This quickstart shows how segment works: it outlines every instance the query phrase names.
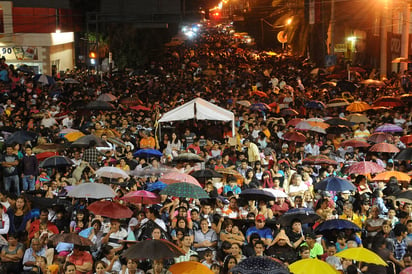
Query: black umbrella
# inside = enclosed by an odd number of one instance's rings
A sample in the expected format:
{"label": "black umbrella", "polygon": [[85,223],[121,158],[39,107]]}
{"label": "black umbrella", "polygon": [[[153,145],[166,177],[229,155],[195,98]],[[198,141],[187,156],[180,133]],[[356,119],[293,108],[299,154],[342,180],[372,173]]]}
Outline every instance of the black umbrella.
{"label": "black umbrella", "polygon": [[326,132],[329,134],[340,134],[344,133],[349,132],[352,130],[346,126],[340,125],[336,125],[338,126],[331,126],[327,128],[326,127]]}
{"label": "black umbrella", "polygon": [[407,190],[409,191],[405,191],[400,193],[396,195],[396,200],[401,202],[412,203],[412,190]]}
{"label": "black umbrella", "polygon": [[361,230],[361,228],[357,226],[357,225],[350,221],[342,219],[330,219],[332,220],[327,220],[323,222],[318,226],[316,227],[315,232],[316,233],[320,233],[320,234],[326,231],[337,230],[342,230],[349,229],[353,230],[357,232]]}
{"label": "black umbrella", "polygon": [[34,141],[38,135],[34,132],[24,130],[20,130],[13,133],[7,137],[6,142],[6,144],[11,144],[15,143],[22,144],[26,143],[28,141]]}
{"label": "black umbrella", "polygon": [[313,209],[301,208],[293,208],[295,209],[291,209],[283,214],[279,219],[279,223],[283,226],[289,226],[291,225],[293,220],[297,219],[301,221],[303,223],[313,223],[321,217],[312,210]]}
{"label": "black umbrella", "polygon": [[408,148],[402,150],[395,158],[397,160],[412,160],[412,147],[408,147]]}
{"label": "black umbrella", "polygon": [[246,189],[242,191],[239,195],[239,197],[248,200],[263,200],[265,201],[274,200],[277,198],[274,196],[269,192],[260,189],[256,189],[252,188],[250,189]]}
{"label": "black umbrella", "polygon": [[200,178],[201,179],[220,178],[223,178],[223,176],[222,174],[215,171],[211,169],[201,169],[203,170],[198,170],[191,173],[190,175],[198,179]]}
{"label": "black umbrella", "polygon": [[358,87],[352,82],[345,80],[340,80],[342,81],[338,81],[336,86],[342,90],[340,91],[347,91],[354,92]]}
{"label": "black umbrella", "polygon": [[93,102],[89,102],[84,108],[90,110],[115,110],[116,108],[114,105],[108,102],[104,101],[91,101]]}
{"label": "black umbrella", "polygon": [[123,257],[130,259],[149,259],[153,260],[166,259],[177,257],[185,254],[183,250],[182,250],[171,242],[166,240],[158,240],[153,239],[149,240],[145,240],[138,242],[130,247],[124,252],[122,254]]}
{"label": "black umbrella", "polygon": [[81,137],[75,141],[70,145],[73,147],[86,147],[90,146],[91,142],[94,141],[96,145],[96,146],[101,147],[109,147],[109,146],[105,141],[98,137],[94,135],[90,134],[91,135],[86,135]]}
{"label": "black umbrella", "polygon": [[350,127],[354,124],[346,119],[336,117],[334,118],[328,119],[324,121],[326,123],[332,126],[337,126],[341,125],[344,126],[348,126]]}
{"label": "black umbrella", "polygon": [[71,159],[65,156],[55,155],[57,156],[52,156],[47,158],[43,161],[40,163],[39,167],[42,168],[51,168],[60,167],[71,166],[74,164],[71,160]]}
{"label": "black umbrella", "polygon": [[290,273],[290,272],[286,265],[270,257],[260,256],[252,256],[243,260],[231,269],[231,273],[236,274],[274,274],[272,273],[281,274],[286,274]]}

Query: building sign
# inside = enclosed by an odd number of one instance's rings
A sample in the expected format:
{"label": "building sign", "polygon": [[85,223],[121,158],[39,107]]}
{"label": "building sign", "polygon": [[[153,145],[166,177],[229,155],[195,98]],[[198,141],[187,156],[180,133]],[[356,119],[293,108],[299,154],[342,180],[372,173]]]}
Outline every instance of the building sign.
{"label": "building sign", "polygon": [[38,60],[38,51],[37,47],[32,47],[12,46],[10,47],[0,47],[0,54],[6,58],[6,60]]}
{"label": "building sign", "polygon": [[338,52],[345,53],[347,52],[347,45],[345,44],[335,44],[334,48],[334,52]]}

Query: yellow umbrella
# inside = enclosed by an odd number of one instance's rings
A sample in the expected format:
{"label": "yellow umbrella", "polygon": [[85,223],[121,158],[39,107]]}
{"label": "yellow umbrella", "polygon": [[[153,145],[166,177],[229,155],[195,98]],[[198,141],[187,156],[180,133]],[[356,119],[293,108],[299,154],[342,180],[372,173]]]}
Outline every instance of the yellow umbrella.
{"label": "yellow umbrella", "polygon": [[349,248],[335,254],[336,257],[344,258],[358,261],[373,264],[387,266],[387,263],[378,255],[372,251],[368,249],[362,247],[358,247],[356,248]]}
{"label": "yellow umbrella", "polygon": [[85,134],[83,134],[83,133],[79,131],[74,131],[76,132],[71,132],[66,134],[65,136],[64,134],[64,138],[68,140],[69,142],[73,142],[80,138],[81,137],[85,136]]}
{"label": "yellow umbrella", "polygon": [[192,261],[185,261],[187,262],[182,262],[174,264],[169,268],[169,271],[173,274],[200,274],[198,273],[207,274],[211,274],[215,273],[206,266],[201,263]]}
{"label": "yellow umbrella", "polygon": [[339,273],[338,271],[334,269],[334,267],[327,263],[321,260],[317,259],[307,258],[309,259],[302,259],[295,262],[290,265],[289,268],[290,271],[295,274],[316,274],[320,273],[325,274],[335,274]]}
{"label": "yellow umbrella", "polygon": [[346,110],[350,112],[362,112],[371,109],[371,107],[368,103],[361,101],[356,101],[350,104],[346,107]]}

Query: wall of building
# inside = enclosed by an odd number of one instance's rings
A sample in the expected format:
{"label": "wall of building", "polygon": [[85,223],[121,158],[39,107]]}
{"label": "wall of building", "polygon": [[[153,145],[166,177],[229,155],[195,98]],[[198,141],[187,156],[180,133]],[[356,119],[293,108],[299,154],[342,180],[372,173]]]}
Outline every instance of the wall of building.
{"label": "wall of building", "polygon": [[71,69],[74,67],[75,61],[74,45],[72,44],[61,44],[63,45],[58,45],[52,46],[49,48],[50,70],[52,65],[56,65],[57,72],[58,71],[64,71],[67,69]]}

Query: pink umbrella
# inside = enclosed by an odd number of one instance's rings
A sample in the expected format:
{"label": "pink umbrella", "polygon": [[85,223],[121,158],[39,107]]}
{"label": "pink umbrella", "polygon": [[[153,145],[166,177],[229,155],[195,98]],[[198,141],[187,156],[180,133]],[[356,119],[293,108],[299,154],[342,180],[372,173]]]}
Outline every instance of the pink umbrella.
{"label": "pink umbrella", "polygon": [[139,190],[137,191],[133,191],[128,193],[121,198],[121,199],[130,203],[152,204],[156,204],[160,202],[160,196],[152,192],[147,191],[143,190]]}
{"label": "pink umbrella", "polygon": [[388,143],[378,143],[374,145],[369,149],[369,151],[376,152],[396,153],[400,151],[395,145]]}
{"label": "pink umbrella", "polygon": [[384,168],[376,163],[368,161],[361,161],[363,162],[358,162],[351,165],[347,171],[348,174],[374,174],[382,172],[385,170]]}
{"label": "pink umbrella", "polygon": [[412,267],[408,267],[404,269],[399,273],[402,274],[412,274]]}
{"label": "pink umbrella", "polygon": [[176,172],[178,171],[174,172],[171,172],[164,175],[159,179],[162,182],[167,184],[171,184],[181,182],[185,182],[193,184],[201,187],[200,183],[197,180],[197,179],[190,175],[184,173]]}

